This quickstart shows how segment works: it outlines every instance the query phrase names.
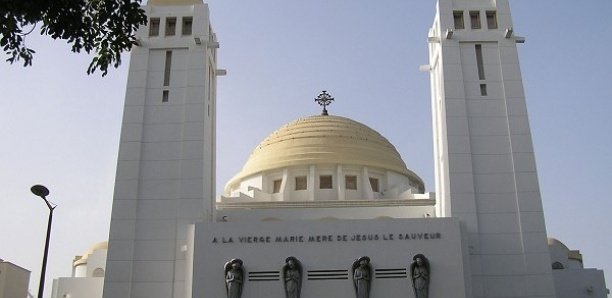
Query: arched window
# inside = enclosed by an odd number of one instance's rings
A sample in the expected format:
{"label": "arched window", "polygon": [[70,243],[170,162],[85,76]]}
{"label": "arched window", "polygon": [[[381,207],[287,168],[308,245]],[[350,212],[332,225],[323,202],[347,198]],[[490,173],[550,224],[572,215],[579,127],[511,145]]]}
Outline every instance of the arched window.
{"label": "arched window", "polygon": [[552,263],[552,269],[555,270],[560,269],[564,269],[564,267],[562,263],[557,261],[557,262]]}
{"label": "arched window", "polygon": [[100,268],[95,268],[97,269],[94,269],[93,273],[93,277],[104,277],[105,271],[104,273],[104,269]]}

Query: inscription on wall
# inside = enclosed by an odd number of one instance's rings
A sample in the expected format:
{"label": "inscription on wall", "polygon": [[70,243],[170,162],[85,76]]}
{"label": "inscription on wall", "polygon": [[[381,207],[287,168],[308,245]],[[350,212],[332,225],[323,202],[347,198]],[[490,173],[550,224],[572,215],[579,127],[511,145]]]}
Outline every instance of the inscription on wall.
{"label": "inscription on wall", "polygon": [[211,242],[215,244],[246,244],[301,243],[318,243],[341,242],[353,242],[376,241],[403,241],[436,240],[443,238],[441,232],[408,232],[406,233],[394,233],[372,234],[338,234],[316,235],[253,235],[235,236],[229,235],[217,236],[213,236]]}

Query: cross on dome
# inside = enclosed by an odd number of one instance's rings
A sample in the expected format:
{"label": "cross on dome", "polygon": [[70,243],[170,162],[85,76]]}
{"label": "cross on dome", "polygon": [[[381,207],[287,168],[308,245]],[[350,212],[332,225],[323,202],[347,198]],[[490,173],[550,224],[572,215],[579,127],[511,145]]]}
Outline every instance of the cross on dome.
{"label": "cross on dome", "polygon": [[322,116],[323,115],[328,115],[328,113],[326,107],[327,106],[331,104],[334,99],[334,98],[330,96],[327,92],[328,91],[323,90],[318,96],[315,100],[319,105],[323,106]]}

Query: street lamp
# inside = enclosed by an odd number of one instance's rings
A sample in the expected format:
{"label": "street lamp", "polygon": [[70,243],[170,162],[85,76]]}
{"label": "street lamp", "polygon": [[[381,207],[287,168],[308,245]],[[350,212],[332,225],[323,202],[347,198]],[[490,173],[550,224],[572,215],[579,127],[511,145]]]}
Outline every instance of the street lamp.
{"label": "street lamp", "polygon": [[38,298],[43,298],[44,286],[45,280],[45,276],[47,260],[49,246],[51,226],[52,222],[53,212],[56,206],[52,206],[50,202],[45,198],[49,194],[49,190],[45,186],[41,185],[35,185],[31,187],[31,192],[35,195],[40,197],[44,200],[46,204],[49,209],[49,214],[47,230],[45,246],[42,264],[38,296]]}

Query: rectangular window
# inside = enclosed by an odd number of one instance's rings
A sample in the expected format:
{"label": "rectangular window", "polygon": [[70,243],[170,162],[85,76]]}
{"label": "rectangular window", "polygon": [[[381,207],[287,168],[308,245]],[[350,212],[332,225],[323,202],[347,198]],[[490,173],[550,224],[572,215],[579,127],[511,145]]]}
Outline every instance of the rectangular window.
{"label": "rectangular window", "polygon": [[454,25],[455,29],[465,29],[464,22],[463,11],[453,11]]}
{"label": "rectangular window", "polygon": [[471,29],[481,29],[480,11],[470,11],[469,14],[470,15]]}
{"label": "rectangular window", "polygon": [[280,191],[281,186],[282,182],[281,178],[273,181],[273,193],[279,193]]}
{"label": "rectangular window", "polygon": [[168,102],[169,100],[169,90],[163,90],[162,93],[162,102]]}
{"label": "rectangular window", "polygon": [[355,176],[345,176],[345,188],[349,190],[356,190],[357,188],[357,177]]}
{"label": "rectangular window", "polygon": [[486,13],[487,23],[488,29],[497,29],[498,27],[496,13],[495,11],[487,11]]}
{"label": "rectangular window", "polygon": [[151,18],[149,22],[149,36],[159,36],[160,20],[159,18]]}
{"label": "rectangular window", "polygon": [[320,175],[319,188],[322,189],[331,189],[333,188],[332,183],[332,176],[330,175],[322,175],[321,177]]}
{"label": "rectangular window", "polygon": [[497,13],[494,11],[487,11],[487,28],[492,29],[497,29]]}
{"label": "rectangular window", "polygon": [[295,190],[306,190],[307,188],[307,177],[305,176],[297,176],[299,177],[295,177]]}
{"label": "rectangular window", "polygon": [[480,84],[480,90],[481,96],[487,96],[487,85],[485,84]]}
{"label": "rectangular window", "polygon": [[165,64],[164,71],[163,86],[169,86],[170,80],[171,69],[172,57],[172,51],[166,51]]}
{"label": "rectangular window", "polygon": [[373,192],[379,192],[379,179],[370,177],[369,179],[371,187]]}
{"label": "rectangular window", "polygon": [[193,18],[191,17],[183,17],[182,20],[182,35],[191,35],[192,33],[192,28]]}
{"label": "rectangular window", "polygon": [[476,59],[478,72],[478,76],[480,80],[485,80],[485,76],[483,59],[482,46],[481,44],[476,44],[475,47]]}
{"label": "rectangular window", "polygon": [[176,17],[169,17],[167,18],[166,19],[165,32],[165,36],[174,36],[176,33],[176,24],[177,20]]}

